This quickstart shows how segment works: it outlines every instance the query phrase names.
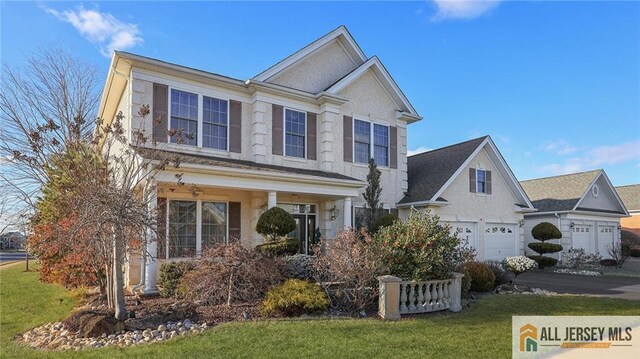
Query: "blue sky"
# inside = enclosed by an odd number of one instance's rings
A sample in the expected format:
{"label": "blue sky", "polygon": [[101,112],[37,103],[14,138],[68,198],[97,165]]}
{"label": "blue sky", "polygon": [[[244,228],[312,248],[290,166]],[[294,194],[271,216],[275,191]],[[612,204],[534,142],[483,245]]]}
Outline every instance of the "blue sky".
{"label": "blue sky", "polygon": [[225,2],[1,2],[1,58],[11,66],[19,66],[25,55],[41,47],[62,46],[95,64],[106,75],[110,49],[116,48],[242,79],[249,78],[341,24],[345,24],[368,56],[378,55],[424,120],[409,127],[409,149],[413,151],[437,148],[487,134],[492,136],[518,178],[526,179],[604,167],[615,186],[640,182],[640,2],[576,2],[444,1],[423,2],[328,2],[229,3]]}

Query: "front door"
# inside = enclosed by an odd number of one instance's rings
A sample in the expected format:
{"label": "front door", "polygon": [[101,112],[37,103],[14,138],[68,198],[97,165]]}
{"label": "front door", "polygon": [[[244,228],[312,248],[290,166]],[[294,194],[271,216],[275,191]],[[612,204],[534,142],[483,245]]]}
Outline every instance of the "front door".
{"label": "front door", "polygon": [[294,238],[298,240],[299,246],[298,253],[307,254],[312,254],[312,245],[314,244],[315,230],[315,215],[294,214],[293,217],[296,224],[295,229],[289,235],[290,238]]}

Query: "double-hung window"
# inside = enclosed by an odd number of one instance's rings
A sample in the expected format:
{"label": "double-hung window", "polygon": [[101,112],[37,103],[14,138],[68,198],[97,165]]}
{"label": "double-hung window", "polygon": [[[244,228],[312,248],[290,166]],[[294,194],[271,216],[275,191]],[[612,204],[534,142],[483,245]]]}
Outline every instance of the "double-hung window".
{"label": "double-hung window", "polygon": [[362,163],[367,163],[371,157],[370,145],[371,143],[371,125],[369,122],[358,120],[354,120],[354,144],[355,162]]}
{"label": "double-hung window", "polygon": [[356,119],[354,122],[354,161],[358,163],[368,163],[369,159],[373,158],[377,166],[389,166],[389,126],[382,125]]}
{"label": "double-hung window", "polygon": [[228,108],[228,101],[205,96],[203,96],[203,133],[202,138],[203,142],[202,146],[204,147],[222,150],[227,150]]}
{"label": "double-hung window", "polygon": [[305,147],[306,125],[306,113],[289,109],[285,109],[285,156],[304,158],[306,157]]}
{"label": "double-hung window", "polygon": [[476,192],[479,193],[486,193],[486,172],[485,170],[477,169],[476,172],[476,188],[477,188]]}
{"label": "double-hung window", "polygon": [[170,136],[170,142],[179,143],[190,145],[197,146],[198,110],[198,95],[193,93],[172,89],[171,92],[171,113],[170,130],[179,132]]}
{"label": "double-hung window", "polygon": [[[228,229],[228,204],[224,202],[200,201],[170,200],[168,203],[168,238],[169,258],[187,257],[191,257],[195,255],[200,251],[205,250],[216,244],[223,244],[228,243],[227,235]],[[198,234],[198,226],[201,230]],[[198,217],[198,210],[200,210],[200,214]]]}
{"label": "double-hung window", "polygon": [[223,202],[202,202],[202,248],[205,249],[216,244],[225,244],[227,236],[227,204]]}

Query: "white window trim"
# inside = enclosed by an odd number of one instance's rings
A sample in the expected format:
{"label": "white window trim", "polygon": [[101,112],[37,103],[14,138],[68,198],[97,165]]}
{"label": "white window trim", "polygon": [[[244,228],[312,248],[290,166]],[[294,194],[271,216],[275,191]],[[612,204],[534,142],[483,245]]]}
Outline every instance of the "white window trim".
{"label": "white window trim", "polygon": [[[307,133],[308,127],[307,111],[304,111],[297,109],[289,107],[283,106],[283,117],[282,121],[283,127],[283,155],[285,158],[297,160],[307,160],[307,156],[308,148],[307,142],[308,138]],[[288,156],[286,148],[287,148],[286,137],[287,133],[286,128],[286,110],[302,113],[304,114],[304,124],[305,128],[304,131],[304,157]]]}
{"label": "white window trim", "polygon": [[170,257],[169,253],[170,251],[170,201],[184,201],[193,202],[193,199],[171,198],[166,198],[166,206],[165,213],[166,211],[165,222],[166,229],[165,250],[165,259],[188,259],[200,257],[202,254],[202,202],[210,202],[225,203],[226,205],[225,223],[226,231],[224,243],[229,244],[229,201],[210,199],[203,200],[199,199],[195,200],[196,204],[196,255],[193,257]]}
{"label": "white window trim", "polygon": [[[198,132],[195,146],[184,144],[179,144],[171,141],[171,136],[167,135],[167,143],[171,144],[184,146],[190,148],[196,147],[207,150],[218,151],[226,153],[229,153],[230,143],[230,99],[208,95],[174,86],[168,86],[168,111],[167,131],[171,131],[171,120],[172,116],[171,107],[171,96],[172,90],[175,90],[194,94],[198,96],[198,107],[197,130]],[[225,101],[227,102],[227,120],[226,131],[227,138],[226,149],[220,149],[209,147],[203,147],[203,133],[204,123],[203,119],[204,110],[203,108],[204,96],[215,99]]]}
{"label": "white window trim", "polygon": [[[477,166],[476,171],[476,180],[475,178],[476,184],[476,194],[479,195],[487,195],[486,190],[487,183],[486,174],[487,170],[479,166]],[[478,190],[479,186],[477,185],[479,184],[478,177],[479,179],[478,174],[480,171],[484,172],[484,190],[483,192],[479,192]]]}
{"label": "white window trim", "polygon": [[375,160],[374,125],[377,125],[387,127],[388,140],[389,142],[387,148],[387,165],[376,165],[379,167],[386,168],[390,168],[391,158],[390,150],[391,146],[391,138],[390,125],[386,123],[381,122],[372,120],[364,120],[353,116],[352,121],[352,145],[353,163],[355,164],[368,165],[368,163],[356,162],[355,147],[355,121],[357,120],[363,122],[369,123],[370,131],[370,139],[369,148],[370,158],[373,158]]}

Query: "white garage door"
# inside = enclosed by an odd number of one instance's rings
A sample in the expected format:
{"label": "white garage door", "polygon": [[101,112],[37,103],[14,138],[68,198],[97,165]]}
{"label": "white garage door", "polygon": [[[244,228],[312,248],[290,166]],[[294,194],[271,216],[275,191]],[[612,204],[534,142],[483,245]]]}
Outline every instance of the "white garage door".
{"label": "white garage door", "polygon": [[599,226],[598,239],[598,250],[600,255],[604,258],[611,258],[607,250],[607,247],[612,245],[614,240],[614,226]]}
{"label": "white garage door", "polygon": [[451,230],[454,232],[458,231],[458,237],[461,239],[466,240],[469,246],[472,246],[477,249],[477,238],[476,223],[472,222],[449,222],[452,228]]}
{"label": "white garage door", "polygon": [[500,261],[507,257],[517,255],[517,250],[518,234],[515,225],[507,224],[503,224],[487,223],[487,226],[485,230],[485,260],[498,260]]}
{"label": "white garage door", "polygon": [[573,244],[573,248],[582,248],[588,253],[594,253],[594,249],[592,245],[592,227],[587,225],[575,225],[572,230]]}

